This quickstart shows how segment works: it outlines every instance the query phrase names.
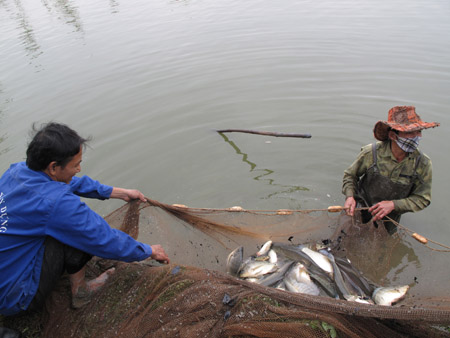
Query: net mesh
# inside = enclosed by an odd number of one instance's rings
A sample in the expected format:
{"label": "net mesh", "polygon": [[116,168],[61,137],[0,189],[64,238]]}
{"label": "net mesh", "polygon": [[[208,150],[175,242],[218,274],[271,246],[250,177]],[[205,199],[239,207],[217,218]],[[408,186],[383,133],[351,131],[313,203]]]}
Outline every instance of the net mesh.
{"label": "net mesh", "polygon": [[[47,302],[46,309],[40,317],[43,324],[41,331],[43,337],[75,336],[80,337],[284,337],[449,337],[450,299],[448,292],[448,253],[433,252],[400,232],[392,236],[388,235],[382,224],[361,224],[358,218],[324,211],[260,211],[195,209],[169,206],[152,201],[148,203],[133,202],[126,204],[106,217],[110,225],[128,233],[142,242],[162,245],[171,258],[171,265],[163,265],[150,261],[129,264],[93,258],[87,271],[94,276],[113,265],[118,270],[87,306],[77,310],[70,309],[70,287],[67,278],[63,280]],[[405,299],[393,306],[382,306],[356,303],[326,297],[292,293],[238,279],[226,273],[226,261],[230,251],[242,245],[246,256],[254,254],[268,239],[288,244],[318,242],[329,242],[335,255],[348,258],[372,284],[387,286],[406,284],[412,286]]]}

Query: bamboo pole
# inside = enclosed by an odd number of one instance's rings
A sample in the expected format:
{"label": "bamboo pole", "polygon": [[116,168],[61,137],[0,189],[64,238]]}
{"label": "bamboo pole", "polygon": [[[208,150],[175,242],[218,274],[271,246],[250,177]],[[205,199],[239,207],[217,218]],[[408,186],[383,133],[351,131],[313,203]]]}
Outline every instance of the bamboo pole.
{"label": "bamboo pole", "polygon": [[269,132],[257,131],[253,130],[235,129],[223,129],[219,130],[215,130],[219,133],[226,133],[235,132],[246,133],[262,135],[268,136],[281,137],[305,138],[312,138],[311,134],[303,134],[287,133]]}

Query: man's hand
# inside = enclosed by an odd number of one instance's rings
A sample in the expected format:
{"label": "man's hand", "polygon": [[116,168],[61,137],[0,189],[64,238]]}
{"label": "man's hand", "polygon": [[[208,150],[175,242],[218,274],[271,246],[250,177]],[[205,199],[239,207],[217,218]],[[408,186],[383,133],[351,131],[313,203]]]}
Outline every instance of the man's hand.
{"label": "man's hand", "polygon": [[144,202],[147,200],[141,191],[134,189],[128,189],[118,188],[114,187],[112,192],[110,196],[110,198],[114,198],[121,199],[127,202],[131,201],[129,200],[139,199]]}
{"label": "man's hand", "polygon": [[150,257],[155,260],[161,263],[167,264],[170,262],[169,258],[165,252],[161,245],[151,245],[152,250],[152,254]]}
{"label": "man's hand", "polygon": [[391,213],[394,209],[394,202],[392,201],[382,201],[378,203],[369,208],[369,212],[371,213],[373,217],[373,221],[377,221],[381,219]]}
{"label": "man's hand", "polygon": [[349,198],[348,196],[345,202],[344,207],[346,211],[347,215],[352,216],[354,215],[354,211],[356,206],[356,202],[354,198],[355,197],[350,196]]}

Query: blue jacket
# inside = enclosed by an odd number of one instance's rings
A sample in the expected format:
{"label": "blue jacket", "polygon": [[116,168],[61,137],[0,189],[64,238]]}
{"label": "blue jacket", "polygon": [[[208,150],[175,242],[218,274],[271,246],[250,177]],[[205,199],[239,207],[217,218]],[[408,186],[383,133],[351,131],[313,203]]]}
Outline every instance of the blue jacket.
{"label": "blue jacket", "polygon": [[151,246],[136,241],[125,233],[110,227],[104,219],[80,200],[80,196],[89,198],[106,199],[110,197],[113,188],[102,184],[86,176],[73,178],[70,184],[54,181],[47,174],[29,169],[23,161],[10,166],[0,179],[0,314],[11,315],[27,309],[37,291],[39,283],[44,250],[44,241],[46,236],[50,236],[68,245],[95,256],[128,262],[146,259],[152,254]]}

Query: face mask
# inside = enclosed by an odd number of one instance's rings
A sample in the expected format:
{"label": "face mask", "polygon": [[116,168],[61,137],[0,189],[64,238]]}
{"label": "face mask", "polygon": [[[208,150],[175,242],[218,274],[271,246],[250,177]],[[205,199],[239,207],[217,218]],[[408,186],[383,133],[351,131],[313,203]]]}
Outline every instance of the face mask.
{"label": "face mask", "polygon": [[410,153],[414,152],[417,148],[419,144],[419,140],[422,138],[419,136],[417,136],[413,138],[405,138],[398,136],[396,142],[399,147],[404,151],[408,153]]}

